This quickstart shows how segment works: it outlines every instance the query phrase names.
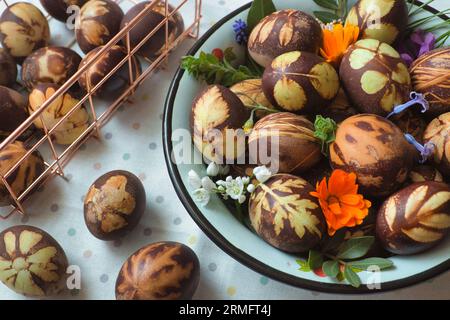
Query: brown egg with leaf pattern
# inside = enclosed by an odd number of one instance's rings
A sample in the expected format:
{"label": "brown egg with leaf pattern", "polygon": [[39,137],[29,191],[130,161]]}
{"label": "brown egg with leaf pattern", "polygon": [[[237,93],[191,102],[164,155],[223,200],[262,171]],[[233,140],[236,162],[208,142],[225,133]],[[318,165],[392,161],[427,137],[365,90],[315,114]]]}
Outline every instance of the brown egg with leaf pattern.
{"label": "brown egg with leaf pattern", "polygon": [[399,39],[407,27],[408,21],[408,12],[405,0],[359,0],[350,10],[347,16],[345,23],[349,23],[358,26],[360,30],[360,37],[363,39],[375,39],[390,44],[392,44]]}
{"label": "brown egg with leaf pattern", "polygon": [[315,189],[305,180],[296,176],[287,174],[275,174],[265,182],[260,184],[251,195],[249,205],[249,214],[251,223],[254,229],[260,237],[273,246],[281,250],[288,252],[297,253],[304,252],[312,248],[319,243],[326,231],[326,223],[321,209],[316,199],[309,194]]}
{"label": "brown egg with leaf pattern", "polygon": [[31,3],[23,2],[16,2],[7,7],[0,17],[0,40],[3,47],[14,58],[17,63],[22,63],[24,59],[34,51],[40,48],[47,46],[50,40],[50,34],[48,21],[39,9]]}
{"label": "brown egg with leaf pattern", "polygon": [[339,126],[336,132],[336,139],[330,146],[330,162],[333,169],[341,169],[347,172],[354,172],[357,176],[357,181],[361,193],[366,196],[381,197],[389,195],[400,187],[405,182],[412,167],[414,159],[412,146],[406,140],[402,131],[390,121],[382,117],[371,114],[359,114],[346,119]]}
{"label": "brown egg with leaf pattern", "polygon": [[399,105],[408,101],[411,90],[411,82],[409,73],[407,67],[396,50],[389,45],[374,39],[364,39],[357,42],[350,47],[344,55],[340,67],[339,72],[340,78],[347,95],[351,102],[360,112],[369,113],[385,116],[393,110],[394,106]]}
{"label": "brown egg with leaf pattern", "polygon": [[13,58],[4,48],[0,48],[0,86],[11,87],[16,83],[17,77],[17,67],[16,63]]}
{"label": "brown egg with leaf pattern", "polygon": [[414,183],[419,182],[431,181],[440,182],[444,182],[443,176],[442,175],[437,169],[432,166],[423,164],[415,166],[410,172],[409,177],[410,182]]}
{"label": "brown egg with leaf pattern", "polygon": [[75,31],[77,42],[81,50],[85,53],[87,53],[96,48],[107,44],[120,30],[120,24],[124,14],[122,10],[118,4],[111,0],[92,0],[84,4],[79,15],[79,24]]}
{"label": "brown egg with leaf pattern", "polygon": [[337,124],[349,117],[357,114],[358,112],[353,106],[350,102],[344,90],[341,87],[338,92],[338,93],[329,106],[318,112],[324,117],[333,119]]}
{"label": "brown egg with leaf pattern", "polygon": [[9,288],[19,294],[32,297],[37,297],[54,296],[60,293],[64,290],[68,261],[63,249],[53,237],[46,232],[36,227],[25,225],[18,225],[3,230],[0,234],[0,280]]}
{"label": "brown egg with leaf pattern", "polygon": [[270,166],[272,172],[289,173],[298,174],[307,171],[313,167],[322,159],[321,146],[320,140],[314,136],[314,125],[307,118],[292,113],[284,112],[280,112],[265,116],[256,123],[251,132],[248,139],[248,144],[250,163],[255,163],[262,165]]}
{"label": "brown egg with leaf pattern", "polygon": [[248,50],[251,57],[259,64],[264,67],[268,67],[273,59],[282,54],[287,52],[299,50],[313,53],[317,53],[322,44],[322,30],[320,24],[310,15],[298,10],[289,9],[275,12],[262,19],[255,27],[250,34],[248,42]]}
{"label": "brown egg with leaf pattern", "polygon": [[98,178],[90,187],[84,199],[84,214],[85,222],[90,232],[99,239],[104,240],[115,240],[128,233],[137,225],[143,214],[146,208],[146,196],[144,187],[140,179],[130,172],[121,170],[115,170],[107,173]]}
{"label": "brown egg with leaf pattern", "polygon": [[53,17],[58,20],[62,22],[66,22],[70,16],[76,13],[76,7],[81,8],[88,0],[40,0],[40,2],[47,12]]}
{"label": "brown egg with leaf pattern", "polygon": [[200,266],[198,258],[194,251],[187,246],[181,243],[167,241],[150,244],[140,249],[131,255],[125,262],[120,271],[116,281],[115,291],[117,300],[186,300],[192,298],[198,286],[200,278]]}
{"label": "brown egg with leaf pattern", "polygon": [[338,93],[339,87],[339,78],[333,66],[317,55],[309,52],[292,51],[281,55],[275,58],[265,70],[262,79],[264,93],[268,100],[275,106],[286,111],[302,114],[309,113],[316,114],[329,105]]}
{"label": "brown egg with leaf pattern", "polygon": [[445,175],[446,177],[450,177],[450,112],[447,112],[432,120],[428,125],[424,133],[423,139],[424,143],[432,143],[434,146],[434,150],[433,155],[430,160],[431,160],[441,173]]}
{"label": "brown egg with leaf pattern", "polygon": [[[274,108],[265,95],[262,88],[262,79],[248,79],[237,83],[230,87],[230,90],[237,95],[242,102],[246,107],[251,109],[257,105],[260,105],[266,108],[270,109],[274,109]],[[259,119],[270,113],[264,110],[256,110],[255,113],[256,118]]]}
{"label": "brown egg with leaf pattern", "polygon": [[405,255],[420,253],[433,247],[443,240],[449,232],[450,228],[450,188],[448,184],[440,182],[431,181],[427,181],[413,184],[399,191],[388,198],[378,212],[376,228],[377,237],[386,250],[396,254]]}

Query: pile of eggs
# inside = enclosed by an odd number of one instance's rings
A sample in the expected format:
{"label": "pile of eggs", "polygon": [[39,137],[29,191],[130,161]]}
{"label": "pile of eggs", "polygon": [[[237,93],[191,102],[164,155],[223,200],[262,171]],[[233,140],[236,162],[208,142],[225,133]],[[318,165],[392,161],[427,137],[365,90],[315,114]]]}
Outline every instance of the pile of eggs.
{"label": "pile of eggs", "polygon": [[[450,48],[436,49],[418,58],[409,69],[392,45],[400,39],[407,25],[408,17],[405,0],[359,0],[350,11],[346,21],[360,28],[359,39],[346,50],[339,66],[332,65],[319,56],[322,40],[321,26],[317,20],[302,11],[290,9],[275,12],[262,19],[250,33],[247,47],[249,56],[264,69],[261,79],[246,80],[227,88],[217,84],[211,84],[199,93],[192,104],[191,127],[194,144],[207,162],[233,163],[232,172],[247,175],[252,166],[263,165],[277,170],[269,180],[256,187],[249,200],[248,213],[253,229],[264,240],[278,249],[292,253],[306,252],[320,243],[326,233],[326,223],[318,201],[309,194],[315,190],[315,183],[330,175],[333,168],[356,173],[359,193],[372,202],[371,216],[376,221],[376,234],[378,241],[386,250],[396,254],[411,254],[421,252],[435,246],[450,232],[450,188],[447,182],[450,177],[450,77]],[[328,156],[323,155],[320,141],[315,135],[313,122],[318,114],[332,119],[338,124],[334,142],[330,144]],[[227,130],[246,129],[249,111],[257,105],[280,111],[269,114],[263,110],[256,111],[256,122],[249,133],[243,137],[244,147],[230,148],[224,138]],[[386,117],[397,106],[409,101],[412,90],[424,94],[430,105],[430,111],[423,115],[408,111],[391,118]],[[418,142],[435,144],[434,153],[425,164],[419,165],[419,152],[405,139],[405,133],[413,134]],[[376,26],[370,25],[374,6],[381,8],[381,18]],[[445,81],[427,81],[431,77],[425,73],[432,68],[433,76]],[[240,165],[243,156],[247,162]]]}

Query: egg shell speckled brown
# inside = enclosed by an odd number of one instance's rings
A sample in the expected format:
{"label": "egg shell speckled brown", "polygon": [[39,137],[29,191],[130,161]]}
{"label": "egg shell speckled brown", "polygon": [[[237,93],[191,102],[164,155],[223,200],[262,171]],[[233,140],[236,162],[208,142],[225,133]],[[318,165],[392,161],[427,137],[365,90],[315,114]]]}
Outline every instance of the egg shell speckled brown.
{"label": "egg shell speckled brown", "polygon": [[341,169],[347,172],[352,172],[356,174],[360,192],[366,196],[380,197],[389,195],[401,186],[406,179],[413,164],[413,149],[404,137],[403,132],[389,120],[373,114],[359,114],[346,119],[338,127],[335,140],[330,146],[330,161],[333,169]]}
{"label": "egg shell speckled brown", "polygon": [[329,106],[324,109],[319,111],[319,114],[323,116],[323,117],[327,117],[333,119],[337,124],[349,117],[357,114],[358,112],[352,105],[349,100],[344,90],[341,87],[338,92],[338,93]]}
{"label": "egg shell speckled brown", "polygon": [[146,195],[144,187],[140,179],[130,172],[121,170],[115,170],[107,173],[98,178],[90,187],[84,199],[84,214],[85,222],[90,232],[96,237],[102,240],[115,240],[129,232],[137,225],[143,214],[146,208]]}
{"label": "egg shell speckled brown", "polygon": [[310,249],[319,243],[326,230],[326,223],[321,209],[316,199],[309,194],[315,189],[305,180],[296,176],[285,174],[275,174],[264,183],[260,184],[251,195],[249,205],[249,214],[252,226],[260,237],[273,246],[283,251],[295,253],[304,252]]}
{"label": "egg shell speckled brown", "polygon": [[26,120],[28,116],[27,107],[27,102],[24,96],[23,96],[18,92],[14,90],[10,89],[6,87],[0,86],[0,140],[5,137],[6,137],[16,129],[22,122]]}
{"label": "egg shell speckled brown", "polygon": [[419,165],[414,167],[411,171],[409,175],[409,179],[412,183],[419,182],[429,181],[444,182],[444,180],[442,174],[435,168],[429,165]]}
{"label": "egg shell speckled brown", "polygon": [[66,22],[69,17],[70,17],[72,13],[75,13],[75,11],[69,9],[71,13],[67,13],[69,6],[77,6],[80,8],[89,0],[40,0],[41,4],[50,15],[56,19],[62,22]]}
{"label": "egg shell speckled brown", "polygon": [[0,86],[4,86],[9,87],[13,86],[16,82],[17,78],[17,67],[16,63],[13,58],[5,49],[1,48],[0,49]]}
{"label": "egg shell speckled brown", "polygon": [[350,47],[345,54],[342,60],[339,71],[340,78],[347,95],[353,105],[363,113],[371,113],[385,116],[392,111],[393,107],[409,100],[409,95],[411,91],[411,82],[409,73],[405,64],[396,50],[387,44],[373,39],[365,39],[357,42]]}
{"label": "egg shell speckled brown", "polygon": [[[135,47],[155,28],[163,21],[166,15],[165,12],[165,2],[158,2],[130,31],[130,42],[131,48]],[[137,52],[138,54],[150,59],[155,58],[162,54],[165,49],[165,38],[166,34],[165,25],[163,25],[154,35],[149,38]],[[176,12],[169,18],[168,29],[168,45],[172,44],[184,30],[184,24],[183,19],[180,13]],[[125,15],[121,23],[121,29],[122,29],[151,3],[151,1],[145,1],[137,4],[130,9]],[[169,14],[174,11],[174,7],[169,4],[168,9]],[[126,45],[126,40],[121,41],[125,47]]]}
{"label": "egg shell speckled brown", "polygon": [[281,54],[296,50],[317,53],[322,43],[322,30],[320,24],[311,16],[301,11],[292,9],[278,11],[271,14],[262,19],[256,27],[252,31],[249,37],[248,48],[251,57],[259,64],[265,67],[269,66],[272,60]]}
{"label": "egg shell speckled brown", "polygon": [[[193,140],[196,147],[203,155],[207,160],[222,164],[227,159],[233,160],[237,158],[245,155],[245,136],[242,127],[250,116],[250,110],[244,106],[239,98],[229,89],[220,85],[210,85],[197,95],[193,102],[190,121]],[[236,135],[232,134],[236,131]]]}
{"label": "egg shell speckled brown", "polygon": [[[79,83],[82,89],[86,91],[92,90],[98,83],[103,80],[105,76],[115,68],[119,62],[123,60],[126,56],[126,49],[120,46],[115,45],[105,52],[101,56],[89,69],[80,76]],[[130,80],[128,62],[125,62],[117,71],[96,90],[94,94],[102,98],[109,99],[117,98],[129,88]],[[140,75],[142,71],[140,62],[136,57],[131,56],[133,80],[134,82]],[[98,47],[90,52],[85,56],[80,64],[80,69],[100,51],[103,47]]]}
{"label": "egg shell speckled brown", "polygon": [[26,87],[30,90],[38,84],[45,83],[52,83],[58,85],[62,85],[73,75],[77,72],[80,63],[82,59],[76,52],[68,48],[60,47],[46,47],[35,51],[23,61],[21,74],[22,80]]}
{"label": "egg shell speckled brown", "polygon": [[416,60],[415,60],[410,68],[411,77],[414,90],[417,92],[423,93],[428,102],[430,107],[427,113],[433,116],[437,116],[450,111],[450,47],[441,48],[435,49],[422,55]]}
{"label": "egg shell speckled brown", "polygon": [[[38,151],[35,151],[30,154],[20,166],[16,168],[10,176],[6,180],[16,196],[20,196],[36,179],[44,170],[45,167],[43,159]],[[18,140],[13,143],[9,143],[3,150],[0,150],[0,174],[4,175],[28,152],[24,144]],[[0,206],[7,206],[13,204],[14,202],[3,182],[0,182]]]}
{"label": "egg shell speckled brown", "polygon": [[63,249],[55,239],[46,232],[36,227],[25,225],[18,225],[3,230],[0,234],[0,279],[9,288],[17,293],[27,296],[36,297],[53,296],[64,290],[68,261]]}
{"label": "egg shell speckled brown", "polygon": [[301,173],[310,169],[322,159],[320,140],[314,136],[314,125],[309,120],[302,116],[286,112],[281,112],[268,115],[263,118],[256,123],[249,136],[248,143],[249,147],[250,163],[257,163],[261,165],[271,166],[273,172],[278,168],[277,172],[284,173]]}
{"label": "egg shell speckled brown", "polygon": [[175,242],[157,242],[146,246],[133,253],[125,262],[120,271],[116,281],[116,300],[184,300],[191,299],[195,292],[198,286],[200,278],[200,266],[199,261],[194,251],[187,246],[183,244]]}
{"label": "egg shell speckled brown", "polygon": [[423,139],[424,143],[430,142],[434,144],[434,154],[430,160],[435,164],[439,171],[447,177],[450,177],[450,112],[447,112],[432,120],[428,125],[424,133]]}
{"label": "egg shell speckled brown", "polygon": [[[266,97],[262,89],[262,79],[249,79],[237,83],[230,87],[230,90],[235,93],[246,107],[252,109],[255,105],[259,104],[267,108],[275,109]],[[256,118],[259,119],[270,113],[264,110],[256,110],[255,113]]]}
{"label": "egg shell speckled brown", "polygon": [[408,12],[405,0],[359,0],[350,10],[347,16],[345,23],[350,23],[359,27],[360,29],[360,38],[365,39],[376,39],[383,42],[391,44],[398,40],[407,27],[408,21]]}
{"label": "egg shell speckled brown", "polygon": [[286,111],[297,113],[317,113],[330,104],[337,94],[339,89],[339,78],[334,68],[322,58],[312,53],[296,51],[292,51],[279,56],[273,60],[271,64],[265,69],[262,80],[264,94],[272,104]]}
{"label": "egg shell speckled brown", "polygon": [[40,48],[47,46],[50,39],[50,34],[48,21],[39,9],[31,3],[23,2],[17,2],[9,6],[2,14],[0,18],[0,41],[2,45],[16,61],[18,63],[22,63],[25,58],[34,51]]}
{"label": "egg shell speckled brown", "polygon": [[402,255],[415,254],[431,248],[441,241],[448,233],[450,229],[450,188],[448,184],[437,182],[428,181],[413,184],[399,191],[388,198],[380,209],[377,218],[377,222],[376,229],[377,237],[385,249],[393,253]]}
{"label": "egg shell speckled brown", "polygon": [[110,0],[90,0],[81,9],[79,19],[79,26],[75,31],[77,42],[81,50],[85,53],[87,53],[96,48],[107,44],[120,30],[120,23],[124,15],[122,10],[118,4]]}

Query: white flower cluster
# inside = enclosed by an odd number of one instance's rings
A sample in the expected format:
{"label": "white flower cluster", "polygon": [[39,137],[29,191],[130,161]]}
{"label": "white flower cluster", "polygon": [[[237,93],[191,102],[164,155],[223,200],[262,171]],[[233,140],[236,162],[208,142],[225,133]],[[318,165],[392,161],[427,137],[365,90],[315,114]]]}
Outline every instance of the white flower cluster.
{"label": "white flower cluster", "polygon": [[[245,202],[247,198],[246,194],[254,191],[256,187],[251,181],[251,177],[246,176],[233,178],[232,176],[227,176],[225,180],[218,180],[215,182],[209,177],[223,176],[227,175],[229,171],[229,166],[221,166],[211,161],[206,170],[207,176],[201,178],[194,170],[190,170],[188,174],[188,180],[190,185],[194,190],[192,194],[195,201],[204,207],[209,203],[211,194],[216,193],[221,195],[225,200],[231,198],[241,204]],[[259,183],[263,183],[269,179],[272,174],[268,168],[264,166],[254,168],[253,175]]]}

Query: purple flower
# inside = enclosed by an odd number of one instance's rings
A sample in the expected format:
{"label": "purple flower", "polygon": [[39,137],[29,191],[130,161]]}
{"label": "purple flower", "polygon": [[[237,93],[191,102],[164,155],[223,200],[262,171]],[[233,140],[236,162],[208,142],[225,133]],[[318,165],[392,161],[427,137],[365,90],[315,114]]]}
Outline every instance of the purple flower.
{"label": "purple flower", "polygon": [[424,113],[429,110],[429,104],[427,100],[425,98],[423,94],[412,91],[410,95],[411,100],[410,100],[405,103],[394,107],[392,112],[387,115],[386,118],[388,118],[394,115],[401,113],[412,106],[419,104],[423,107],[422,108],[421,112]]}
{"label": "purple flower", "polygon": [[235,33],[235,39],[238,44],[242,45],[246,45],[248,41],[247,28],[247,26],[245,22],[241,19],[238,20],[237,19],[233,25],[233,29]]}
{"label": "purple flower", "polygon": [[416,29],[408,38],[401,42],[397,48],[402,58],[409,67],[413,61],[423,54],[428,52],[434,48],[436,39],[434,35],[430,32],[426,32],[420,29]]}
{"label": "purple flower", "polygon": [[433,142],[429,141],[423,145],[416,141],[416,140],[413,136],[409,134],[405,134],[405,139],[417,149],[421,156],[420,163],[425,163],[430,156],[433,155],[435,146]]}

